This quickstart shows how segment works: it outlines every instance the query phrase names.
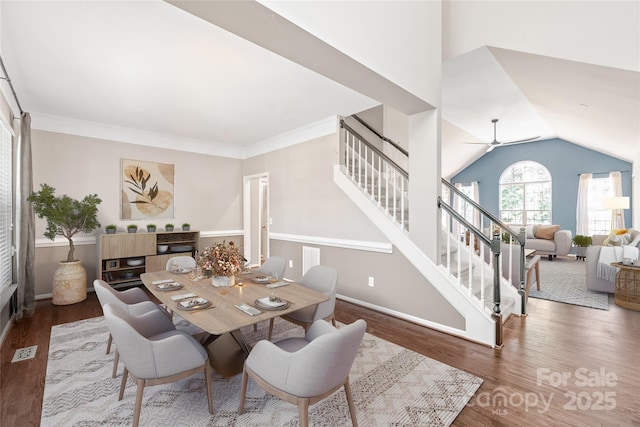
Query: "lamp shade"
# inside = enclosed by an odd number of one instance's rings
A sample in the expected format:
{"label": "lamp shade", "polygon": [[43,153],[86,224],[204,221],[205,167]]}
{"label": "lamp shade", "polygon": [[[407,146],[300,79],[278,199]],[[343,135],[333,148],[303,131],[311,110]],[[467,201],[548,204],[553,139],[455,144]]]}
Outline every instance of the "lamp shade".
{"label": "lamp shade", "polygon": [[630,205],[630,197],[608,197],[604,199],[604,209],[629,209]]}

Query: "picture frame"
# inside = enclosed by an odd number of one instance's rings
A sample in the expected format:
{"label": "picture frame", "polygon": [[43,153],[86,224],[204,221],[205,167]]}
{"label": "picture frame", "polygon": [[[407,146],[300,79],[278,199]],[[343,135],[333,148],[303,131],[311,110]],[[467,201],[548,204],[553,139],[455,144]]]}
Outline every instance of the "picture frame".
{"label": "picture frame", "polygon": [[121,220],[142,220],[168,218],[174,218],[174,164],[169,164],[149,161],[126,159],[121,159]]}

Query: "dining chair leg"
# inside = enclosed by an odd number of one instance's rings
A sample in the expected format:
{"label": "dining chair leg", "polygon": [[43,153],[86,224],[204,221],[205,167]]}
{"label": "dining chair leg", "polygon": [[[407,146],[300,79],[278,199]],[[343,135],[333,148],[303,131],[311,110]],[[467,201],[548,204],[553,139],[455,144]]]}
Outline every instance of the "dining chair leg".
{"label": "dining chair leg", "polygon": [[352,396],[349,380],[348,376],[344,384],[345,392],[349,409],[353,427],[357,427],[358,426],[356,413],[355,407]]}
{"label": "dining chair leg", "polygon": [[141,379],[136,379],[137,387],[136,394],[135,407],[134,412],[133,427],[138,427],[141,410],[142,399],[145,385],[145,381]]}
{"label": "dining chair leg", "polygon": [[268,334],[268,340],[271,340],[272,336],[273,329],[274,323],[274,318],[271,318],[270,320]]}
{"label": "dining chair leg", "polygon": [[245,367],[243,370],[240,400],[238,410],[238,414],[243,414],[245,401],[246,393],[248,378],[248,374]]}
{"label": "dining chair leg", "polygon": [[124,392],[126,385],[128,375],[128,371],[126,367],[126,365],[123,372],[123,375],[118,399],[119,401],[123,399]]}
{"label": "dining chair leg", "polygon": [[112,341],[112,336],[113,335],[109,334],[107,345],[106,354],[109,354],[111,349]]}
{"label": "dining chair leg", "polygon": [[302,427],[308,427],[309,421],[308,411],[309,403],[309,399],[307,398],[298,398],[299,418],[299,426]]}
{"label": "dining chair leg", "polygon": [[119,353],[117,349],[116,350],[114,356],[114,360],[112,372],[112,378],[115,378],[117,375],[117,369],[119,361]]}
{"label": "dining chair leg", "polygon": [[211,371],[211,367],[208,359],[207,359],[204,366],[205,382],[207,394],[208,404],[209,413],[213,415],[213,401],[212,392]]}

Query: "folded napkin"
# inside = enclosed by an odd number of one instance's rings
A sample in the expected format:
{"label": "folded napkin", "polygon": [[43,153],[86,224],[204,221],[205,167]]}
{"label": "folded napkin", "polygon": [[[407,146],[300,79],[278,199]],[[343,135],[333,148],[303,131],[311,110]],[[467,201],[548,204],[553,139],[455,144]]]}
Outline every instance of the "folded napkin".
{"label": "folded napkin", "polygon": [[179,305],[184,308],[191,308],[207,304],[208,302],[209,301],[201,297],[197,298],[179,302],[178,305]]}
{"label": "folded napkin", "polygon": [[287,302],[283,300],[275,301],[271,301],[269,297],[264,297],[259,299],[258,298],[259,303],[265,306],[272,307],[278,307],[283,306],[287,304]]}
{"label": "folded napkin", "polygon": [[152,281],[152,284],[156,285],[158,284],[174,282],[173,281],[172,279],[164,279],[162,280],[158,280]]}
{"label": "folded napkin", "polygon": [[180,286],[181,285],[176,282],[172,282],[168,283],[162,283],[157,285],[157,288],[161,290],[175,288]]}

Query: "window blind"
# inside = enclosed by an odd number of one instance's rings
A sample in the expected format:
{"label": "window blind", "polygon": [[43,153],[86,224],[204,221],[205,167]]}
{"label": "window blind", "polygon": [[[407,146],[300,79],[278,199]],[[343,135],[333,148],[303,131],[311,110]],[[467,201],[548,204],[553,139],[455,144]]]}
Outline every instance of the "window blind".
{"label": "window blind", "polygon": [[12,213],[13,188],[12,183],[12,135],[4,122],[0,120],[0,290],[12,283],[12,259],[13,255],[12,244],[12,232],[13,228]]}

